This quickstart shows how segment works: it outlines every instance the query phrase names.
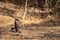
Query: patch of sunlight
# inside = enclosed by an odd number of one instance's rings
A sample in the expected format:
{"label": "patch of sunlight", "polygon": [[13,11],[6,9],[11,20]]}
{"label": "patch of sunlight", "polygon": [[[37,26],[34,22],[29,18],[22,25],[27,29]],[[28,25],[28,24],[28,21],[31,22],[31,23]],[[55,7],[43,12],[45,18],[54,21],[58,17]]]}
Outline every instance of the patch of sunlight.
{"label": "patch of sunlight", "polygon": [[8,16],[4,16],[0,15],[0,27],[6,26],[9,25],[14,24],[14,19]]}
{"label": "patch of sunlight", "polygon": [[31,23],[35,24],[38,24],[43,22],[45,20],[41,19],[40,20],[32,17],[29,18],[24,20],[21,20],[22,24],[33,24]]}

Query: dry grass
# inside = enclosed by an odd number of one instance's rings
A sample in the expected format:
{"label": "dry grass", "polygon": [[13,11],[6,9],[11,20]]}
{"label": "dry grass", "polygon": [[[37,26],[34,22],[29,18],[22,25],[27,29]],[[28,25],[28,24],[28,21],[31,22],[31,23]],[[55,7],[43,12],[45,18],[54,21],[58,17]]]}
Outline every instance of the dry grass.
{"label": "dry grass", "polygon": [[[47,17],[45,17],[44,19],[41,19],[39,16],[37,17],[34,15],[34,16],[28,15],[29,13],[26,15],[26,19],[25,20],[22,20],[22,18],[24,13],[24,8],[21,7],[21,8],[19,6],[16,6],[16,5],[9,3],[8,4],[7,3],[5,4],[5,3],[0,3],[0,6],[2,8],[6,7],[7,9],[9,9],[9,10],[14,10],[15,12],[10,14],[15,18],[19,19],[19,21],[17,21],[18,25],[20,25],[19,27],[21,28],[19,30],[21,33],[17,32],[4,31],[4,32],[2,32],[2,35],[0,34],[0,37],[1,39],[0,40],[60,40],[60,37],[56,37],[55,36],[53,37],[53,36],[44,36],[45,34],[50,34],[51,32],[55,32],[60,30],[60,26],[43,26],[43,25],[42,26],[37,26],[37,25],[41,25],[41,22],[43,24],[45,22],[49,21],[49,20],[55,20],[55,17],[54,16],[47,16]],[[3,22],[5,24],[7,23],[9,26],[11,23],[10,22],[12,22],[11,19],[9,19],[10,17],[5,18],[6,17],[6,14],[4,14],[5,16],[2,17],[2,16],[0,16],[0,20],[1,20],[0,24],[2,25]],[[31,15],[33,11],[31,11],[31,9],[27,9],[30,10],[29,12],[31,12]],[[37,10],[35,14],[37,14],[38,11]],[[37,25],[31,25],[31,24],[37,24]],[[59,32],[59,35],[60,35],[60,32]],[[35,9],[33,9],[34,11]],[[27,25],[27,26],[24,26]],[[7,29],[7,28],[4,28]],[[13,22],[13,23],[15,23]],[[49,24],[49,22],[48,23]],[[58,34],[58,32],[57,33]],[[6,5],[6,6],[5,6]],[[3,12],[2,12],[3,13]],[[1,15],[1,14],[0,14]],[[3,14],[2,14],[3,15]],[[28,16],[27,16],[28,15]],[[14,19],[13,19],[14,20]],[[21,25],[22,24],[22,25]],[[47,25],[47,24],[46,25]],[[4,25],[5,26],[5,25]],[[43,36],[43,37],[42,37]],[[4,38],[4,39],[3,39]]]}
{"label": "dry grass", "polygon": [[10,17],[6,16],[4,16],[0,15],[0,27],[6,27],[8,25],[14,24],[14,19]]}

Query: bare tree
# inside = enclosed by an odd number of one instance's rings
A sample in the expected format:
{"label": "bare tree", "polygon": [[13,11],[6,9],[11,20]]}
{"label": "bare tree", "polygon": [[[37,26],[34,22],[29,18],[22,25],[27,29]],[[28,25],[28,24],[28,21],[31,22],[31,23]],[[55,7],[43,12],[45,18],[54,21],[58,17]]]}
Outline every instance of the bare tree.
{"label": "bare tree", "polygon": [[23,21],[25,19],[27,12],[27,1],[29,0],[26,0],[25,9],[25,10],[23,17]]}

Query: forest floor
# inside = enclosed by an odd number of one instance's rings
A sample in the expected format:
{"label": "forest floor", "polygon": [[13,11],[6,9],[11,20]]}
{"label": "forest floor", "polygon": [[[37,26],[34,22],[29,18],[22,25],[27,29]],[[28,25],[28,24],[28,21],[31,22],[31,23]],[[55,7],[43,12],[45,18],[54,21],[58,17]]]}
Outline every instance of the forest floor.
{"label": "forest floor", "polygon": [[[7,30],[3,30],[4,28],[2,28],[3,31],[2,32],[0,32],[0,40],[60,40],[60,21],[55,21],[53,20],[54,22],[50,22],[51,18],[49,18],[48,17],[46,18],[44,20],[39,17],[35,16],[32,13],[33,17],[30,16],[30,14],[27,15],[26,20],[23,21],[22,18],[23,17],[23,12],[24,12],[24,10],[22,10],[23,9],[23,7],[21,8],[19,6],[16,6],[16,5],[9,3],[7,5],[6,3],[2,3],[2,2],[0,2],[0,15],[7,16],[8,17],[9,15],[7,13],[12,13],[10,14],[11,17],[19,19],[19,21],[17,21],[17,23],[19,26],[18,30],[19,30],[19,32],[12,32],[12,31],[9,31],[7,27],[5,29],[7,29]],[[54,19],[54,17],[52,17],[52,19]],[[21,23],[19,23],[20,21]],[[8,11],[8,12],[5,12]],[[21,9],[21,10],[20,9]],[[11,15],[12,15],[12,16]],[[29,16],[28,16],[29,15]],[[4,20],[3,20],[4,21]]]}

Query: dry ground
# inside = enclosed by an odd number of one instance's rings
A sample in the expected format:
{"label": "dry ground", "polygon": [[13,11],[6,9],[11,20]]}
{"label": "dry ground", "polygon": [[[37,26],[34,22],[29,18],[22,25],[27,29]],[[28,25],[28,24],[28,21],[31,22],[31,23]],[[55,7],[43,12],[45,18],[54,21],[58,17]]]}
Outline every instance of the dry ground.
{"label": "dry ground", "polygon": [[[17,5],[18,9],[16,9],[16,5],[13,4],[7,4],[7,5],[5,3],[0,3],[0,6],[1,8],[4,8],[4,6],[7,7],[7,9],[9,9],[10,10],[11,14],[9,14],[13,16],[13,18],[18,18],[19,19],[19,21],[17,21],[18,26],[19,25],[19,30],[20,32],[12,32],[8,30],[7,26],[6,28],[2,28],[3,31],[2,32],[0,32],[0,40],[60,40],[60,22],[58,21],[55,22],[56,25],[54,25],[54,23],[49,22],[49,20],[51,20],[51,17],[49,17],[43,20],[43,19],[40,19],[40,18],[35,18],[34,16],[33,17],[29,16],[26,20],[23,20],[21,19],[22,18],[23,12],[24,10],[20,10],[19,7]],[[2,13],[2,14],[0,14],[0,15],[8,16],[5,9],[3,9],[4,10]],[[11,12],[11,10],[15,10],[13,12]],[[5,14],[3,14],[4,12]],[[14,13],[13,15],[12,13]],[[54,17],[52,19],[54,19]],[[21,25],[21,23],[23,24]],[[0,10],[0,11],[2,11]],[[20,22],[22,22],[20,23]],[[6,5],[6,6],[5,6]],[[7,6],[8,6],[8,7]],[[4,11],[5,11],[5,12]],[[21,13],[22,13],[22,14]],[[47,19],[47,20],[46,20]]]}

